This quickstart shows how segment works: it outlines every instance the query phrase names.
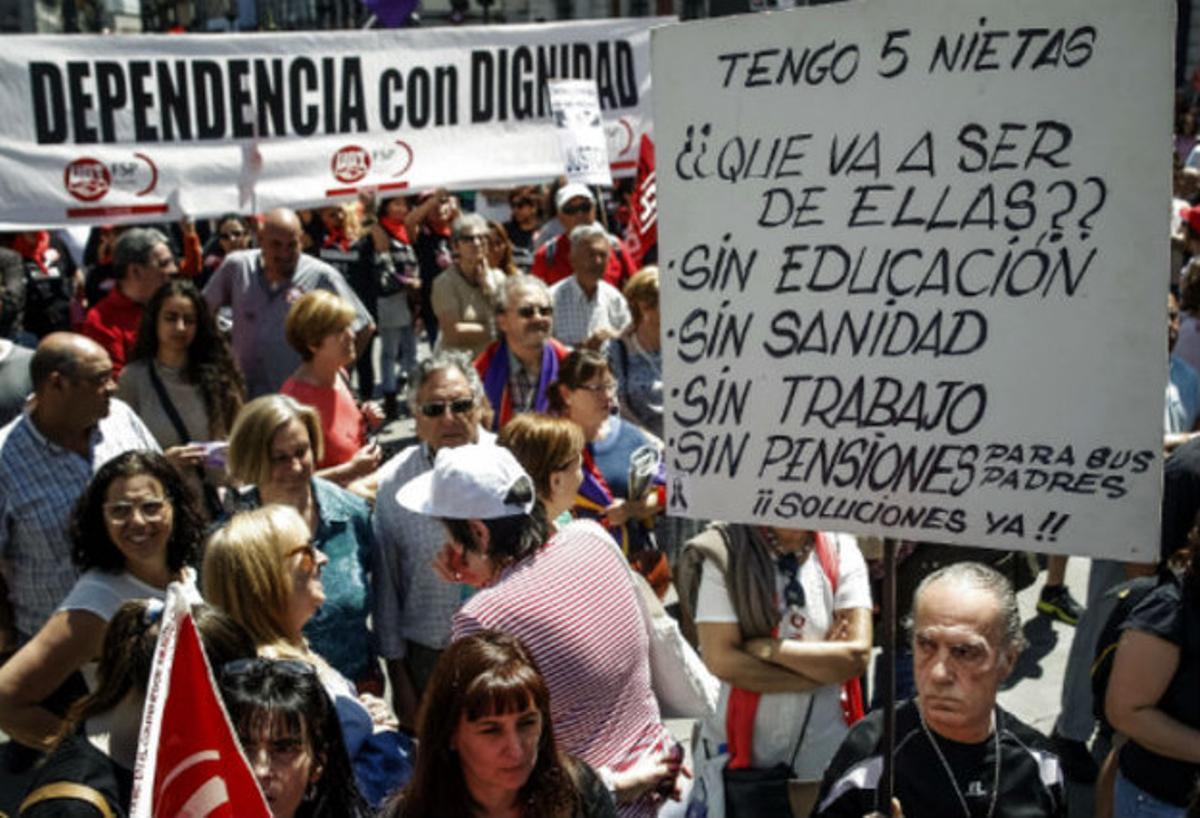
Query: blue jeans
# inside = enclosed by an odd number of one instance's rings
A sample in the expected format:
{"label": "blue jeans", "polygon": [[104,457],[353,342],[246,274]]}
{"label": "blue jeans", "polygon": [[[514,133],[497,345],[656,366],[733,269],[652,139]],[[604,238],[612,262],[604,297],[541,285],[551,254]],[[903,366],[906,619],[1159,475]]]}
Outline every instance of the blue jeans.
{"label": "blue jeans", "polygon": [[1185,818],[1186,808],[1169,804],[1150,795],[1128,780],[1122,773],[1118,773],[1115,786],[1114,815],[1123,818]]}
{"label": "blue jeans", "polygon": [[379,327],[378,334],[381,345],[380,355],[381,373],[381,389],[384,395],[397,393],[396,363],[398,358],[403,371],[406,375],[417,363],[417,346],[415,334],[411,324],[400,327]]}

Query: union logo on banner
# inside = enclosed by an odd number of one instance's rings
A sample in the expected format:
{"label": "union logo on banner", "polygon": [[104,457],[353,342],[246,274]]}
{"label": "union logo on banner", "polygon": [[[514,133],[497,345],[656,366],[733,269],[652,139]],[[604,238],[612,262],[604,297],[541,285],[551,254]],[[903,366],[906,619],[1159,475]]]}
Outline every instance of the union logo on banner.
{"label": "union logo on banner", "polygon": [[136,760],[130,818],[270,818],[271,813],[238,742],[221,701],[180,585],[170,586],[147,694]]}

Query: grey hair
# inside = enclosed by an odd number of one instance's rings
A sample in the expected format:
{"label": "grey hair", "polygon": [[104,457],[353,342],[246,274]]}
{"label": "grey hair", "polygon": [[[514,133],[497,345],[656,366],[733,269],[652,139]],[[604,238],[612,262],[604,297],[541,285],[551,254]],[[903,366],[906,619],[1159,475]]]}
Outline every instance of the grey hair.
{"label": "grey hair", "polygon": [[435,374],[451,369],[459,371],[465,378],[477,402],[482,403],[484,396],[483,386],[478,374],[468,358],[460,353],[442,350],[420,361],[410,372],[406,399],[414,418],[418,410],[418,394],[426,382]]}
{"label": "grey hair", "polygon": [[[1000,611],[998,621],[1000,626],[1003,649],[1019,652],[1025,648],[1026,641],[1022,628],[1022,622],[1015,592],[1009,579],[989,565],[972,561],[965,561],[951,564],[938,569],[926,576],[919,584],[914,595],[912,610],[917,610],[919,600],[928,587],[944,580],[963,584],[973,588],[991,593],[999,604]],[[911,632],[911,617],[908,625]]]}
{"label": "grey hair", "polygon": [[452,236],[453,240],[458,240],[463,232],[470,229],[487,234],[489,229],[486,219],[481,215],[474,213],[468,213],[461,215],[454,220],[451,226]]}
{"label": "grey hair", "polygon": [[504,278],[498,287],[494,296],[494,303],[498,312],[506,312],[509,305],[515,293],[522,290],[539,292],[550,299],[549,289],[543,280],[535,276],[527,274],[518,274]]}
{"label": "grey hair", "polygon": [[145,264],[150,261],[151,253],[157,245],[162,244],[170,248],[170,244],[166,236],[155,228],[131,228],[120,235],[114,246],[112,264],[119,278],[124,278],[129,265],[134,263]]}
{"label": "grey hair", "polygon": [[594,223],[579,225],[572,229],[569,235],[570,244],[572,251],[581,243],[597,237],[603,237],[607,242],[608,234],[600,224]]}

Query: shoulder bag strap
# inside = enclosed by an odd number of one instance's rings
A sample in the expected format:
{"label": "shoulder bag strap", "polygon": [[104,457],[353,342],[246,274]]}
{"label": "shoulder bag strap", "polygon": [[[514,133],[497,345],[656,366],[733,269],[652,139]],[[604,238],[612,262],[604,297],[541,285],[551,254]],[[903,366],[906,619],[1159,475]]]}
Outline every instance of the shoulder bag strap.
{"label": "shoulder bag strap", "polygon": [[181,417],[169,396],[156,370],[153,360],[149,360],[147,369],[153,387],[161,405],[180,439],[183,444],[191,443],[191,439]]}
{"label": "shoulder bag strap", "polygon": [[789,768],[794,769],[794,763],[806,734],[810,721],[815,702],[815,690],[809,692],[809,701],[801,731],[797,739],[788,764]]}

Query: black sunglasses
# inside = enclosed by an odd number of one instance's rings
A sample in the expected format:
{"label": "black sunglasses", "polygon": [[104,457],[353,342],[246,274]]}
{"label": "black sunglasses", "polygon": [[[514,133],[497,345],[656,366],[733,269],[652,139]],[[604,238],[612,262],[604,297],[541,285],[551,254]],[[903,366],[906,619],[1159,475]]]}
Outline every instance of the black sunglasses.
{"label": "black sunglasses", "polygon": [[475,406],[475,398],[464,398],[447,402],[439,401],[422,404],[419,408],[422,414],[427,418],[438,418],[443,416],[448,408],[453,415],[461,415],[470,412]]}
{"label": "black sunglasses", "polygon": [[516,310],[517,315],[524,319],[530,319],[537,315],[544,317],[550,317],[554,314],[554,309],[552,305],[539,306],[533,305],[525,305]]}
{"label": "black sunglasses", "polygon": [[566,205],[560,208],[561,212],[568,215],[575,215],[590,212],[593,208],[593,204],[589,202],[572,205]]}
{"label": "black sunglasses", "polygon": [[788,553],[778,557],[777,564],[781,572],[786,576],[788,580],[784,588],[785,601],[790,608],[803,609],[806,605],[806,594],[798,578],[799,562],[796,553]]}
{"label": "black sunglasses", "polygon": [[531,206],[534,206],[534,201],[527,199],[517,199],[512,202],[511,207],[515,208]]}

